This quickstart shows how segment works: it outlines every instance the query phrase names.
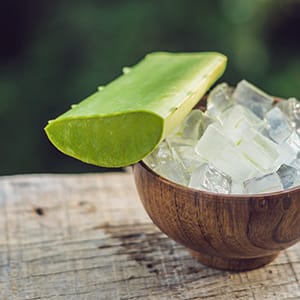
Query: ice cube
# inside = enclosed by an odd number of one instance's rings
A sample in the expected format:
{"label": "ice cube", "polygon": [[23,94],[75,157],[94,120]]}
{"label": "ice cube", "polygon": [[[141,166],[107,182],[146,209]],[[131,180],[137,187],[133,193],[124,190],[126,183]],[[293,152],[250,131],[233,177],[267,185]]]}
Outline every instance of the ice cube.
{"label": "ice cube", "polygon": [[151,168],[160,175],[180,184],[185,185],[188,183],[189,178],[189,174],[185,168],[182,161],[178,156],[175,150],[170,147],[167,141],[162,141],[154,152],[145,158],[144,157],[144,162]]}
{"label": "ice cube", "polygon": [[295,160],[297,156],[300,151],[300,138],[296,131],[293,131],[291,135],[280,145],[280,155],[276,161],[275,164],[279,165],[284,164],[291,165],[294,160],[294,164],[297,163]]}
{"label": "ice cube", "polygon": [[244,182],[244,192],[248,194],[265,193],[270,192],[274,192],[282,190],[283,188],[279,175],[276,173],[271,173],[260,177],[252,178]]}
{"label": "ice cube", "polygon": [[[240,139],[244,137],[245,132],[251,133],[249,131],[250,128],[258,129],[263,127],[265,123],[250,111],[246,108],[240,105],[235,105],[232,107],[225,111],[220,117],[220,121],[222,125],[222,129],[225,135],[229,138],[235,143],[238,143]],[[252,138],[249,135],[248,138]]]}
{"label": "ice cube", "polygon": [[166,140],[172,150],[176,152],[177,155],[181,161],[186,170],[190,173],[197,167],[204,162],[202,158],[195,152],[195,145],[197,141],[190,139],[185,139],[179,136],[170,136],[166,138]]}
{"label": "ice cube", "polygon": [[241,154],[254,166],[262,172],[265,172],[272,168],[275,160],[279,158],[280,152],[280,147],[269,139],[265,137],[261,134],[253,129],[250,129],[246,131],[245,130],[244,135],[236,144],[236,147]]}
{"label": "ice cube", "polygon": [[279,102],[276,106],[280,108],[282,112],[286,115],[291,123],[292,127],[298,131],[299,134],[300,132],[300,102],[295,98],[289,98],[288,100],[284,100]]}
{"label": "ice cube", "polygon": [[253,141],[262,148],[267,155],[273,160],[275,161],[278,157],[280,152],[280,146],[275,143],[258,132],[255,132],[257,133],[253,135]]}
{"label": "ice cube", "polygon": [[232,122],[234,125],[232,126],[237,126],[241,120],[245,120],[253,127],[257,127],[264,123],[261,119],[256,116],[253,112],[246,107],[238,104],[237,104],[226,110],[222,115],[222,123],[228,122]]}
{"label": "ice cube", "polygon": [[176,148],[176,151],[184,166],[187,172],[191,174],[193,171],[195,169],[205,162],[195,151],[195,148],[193,147],[187,146],[184,146]]}
{"label": "ice cube", "polygon": [[181,124],[179,124],[169,136],[170,137],[179,137],[185,140],[192,140],[196,141],[200,138],[204,131],[210,123],[214,122],[215,120],[205,114],[200,110],[198,109],[194,109],[189,113]]}
{"label": "ice cube", "polygon": [[300,182],[300,180],[299,171],[295,168],[294,167],[283,164],[284,165],[281,165],[277,172],[277,173],[279,176],[284,189],[290,188],[290,187],[298,185]]}
{"label": "ice cube", "polygon": [[191,176],[191,178],[189,183],[189,187],[205,190],[218,193],[224,193],[228,194],[231,190],[231,182],[232,182],[230,177],[219,170],[218,170],[213,166],[206,163],[195,169]]}
{"label": "ice cube", "polygon": [[246,107],[252,111],[256,115],[260,118],[263,119],[266,112],[272,108],[273,98],[262,91],[247,81],[243,80],[237,84],[237,86],[232,95],[232,98],[238,103]]}
{"label": "ice cube", "polygon": [[243,184],[239,182],[234,182],[233,180],[231,187],[231,193],[234,194],[243,194],[244,192],[244,188]]}
{"label": "ice cube", "polygon": [[172,153],[171,152],[168,145],[165,141],[162,141],[158,146],[150,155],[146,156],[143,160],[149,167],[153,169],[157,167],[160,164],[164,163],[171,158]]}
{"label": "ice cube", "polygon": [[237,146],[237,147],[240,152],[245,158],[246,159],[257,168],[263,172],[270,169],[273,163],[273,162],[272,158],[263,151],[263,149],[252,140],[251,139],[243,138],[245,139],[241,139]]}
{"label": "ice cube", "polygon": [[189,175],[186,171],[181,164],[180,164],[175,160],[168,160],[156,166],[153,170],[160,175],[170,180],[182,185],[187,185],[189,179]]}
{"label": "ice cube", "polygon": [[217,124],[210,124],[196,145],[195,148],[196,153],[200,156],[205,160],[210,160],[215,158],[220,152],[223,149],[228,145],[229,141],[221,132],[219,129]]}
{"label": "ice cube", "polygon": [[195,150],[203,159],[208,161],[214,165],[217,169],[227,174],[235,181],[242,182],[257,173],[258,171],[257,167],[249,162],[247,159],[242,156],[230,140],[224,136],[216,124],[210,124],[199,141],[196,145]]}
{"label": "ice cube", "polygon": [[175,135],[171,135],[166,138],[167,143],[169,144],[171,148],[175,148],[188,146],[193,147],[196,145],[197,141],[192,139],[186,138],[180,137],[182,136]]}
{"label": "ice cube", "polygon": [[221,113],[234,104],[234,102],[231,97],[233,92],[233,88],[229,87],[227,83],[222,83],[218,85],[209,93],[207,100],[207,112],[206,110],[207,115],[211,116],[211,117],[215,118],[221,114]]}
{"label": "ice cube", "polygon": [[231,146],[228,146],[220,151],[219,155],[212,160],[211,161],[216,167],[227,174],[232,177],[232,179],[238,182],[241,182],[256,175],[259,171],[255,165],[249,163],[235,148]]}
{"label": "ice cube", "polygon": [[200,110],[199,109],[195,109],[190,112],[183,122],[181,127],[179,129],[179,135],[180,135],[185,139],[189,139],[198,140],[202,135],[205,129],[207,128],[208,124],[212,122],[213,121]]}
{"label": "ice cube", "polygon": [[282,143],[291,135],[292,131],[292,127],[291,127],[287,118],[283,113],[278,107],[274,107],[274,108],[267,112],[265,116],[265,120],[267,121],[268,125],[268,133],[271,139],[275,141],[276,143],[280,144]]}
{"label": "ice cube", "polygon": [[[274,162],[274,166],[275,168],[277,165],[277,170],[279,166],[283,164],[291,165],[291,163],[295,160],[297,155],[297,151],[295,151],[286,141],[280,145],[280,154],[276,161]],[[275,172],[276,168],[273,169]]]}
{"label": "ice cube", "polygon": [[300,152],[300,138],[296,131],[293,131],[292,133],[286,141],[286,143],[291,147],[291,151],[292,150],[296,153]]}
{"label": "ice cube", "polygon": [[299,151],[295,158],[289,162],[288,165],[293,167],[299,171],[300,171],[300,153]]}

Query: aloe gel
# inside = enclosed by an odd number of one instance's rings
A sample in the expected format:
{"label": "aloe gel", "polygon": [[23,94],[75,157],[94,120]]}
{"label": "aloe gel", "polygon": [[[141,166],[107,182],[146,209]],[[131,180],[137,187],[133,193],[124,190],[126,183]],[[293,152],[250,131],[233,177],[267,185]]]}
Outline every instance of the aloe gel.
{"label": "aloe gel", "polygon": [[167,135],[181,122],[214,82],[223,74],[226,64],[226,56],[215,52],[197,53],[174,53],[158,52],[149,54],[140,62],[131,68],[126,68],[126,72],[106,86],[100,88],[93,94],[54,120],[49,121],[45,129],[50,141],[61,151],[84,162],[106,167],[116,167],[125,166],[137,162],[153,151],[162,139]]}

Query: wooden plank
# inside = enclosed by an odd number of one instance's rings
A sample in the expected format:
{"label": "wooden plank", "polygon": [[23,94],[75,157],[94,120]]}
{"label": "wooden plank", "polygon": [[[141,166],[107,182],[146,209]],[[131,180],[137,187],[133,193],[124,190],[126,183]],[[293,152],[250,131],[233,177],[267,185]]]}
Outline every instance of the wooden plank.
{"label": "wooden plank", "polygon": [[0,178],[0,299],[162,299],[300,299],[300,243],[285,251],[271,264],[261,269],[242,273],[231,273],[207,268],[192,259],[186,249],[169,239],[156,228],[143,210],[134,186],[132,174],[126,173],[106,174],[58,175],[20,175]]}

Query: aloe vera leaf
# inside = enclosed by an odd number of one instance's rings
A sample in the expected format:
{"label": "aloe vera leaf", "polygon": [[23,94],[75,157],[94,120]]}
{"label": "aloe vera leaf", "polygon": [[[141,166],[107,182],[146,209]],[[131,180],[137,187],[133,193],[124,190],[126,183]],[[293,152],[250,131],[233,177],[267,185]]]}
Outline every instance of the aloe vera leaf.
{"label": "aloe vera leaf", "polygon": [[106,167],[116,167],[125,166],[137,162],[154,150],[158,143],[180,123],[213,83],[222,75],[226,66],[226,56],[215,52],[197,53],[178,53],[156,52],[147,55],[141,62],[129,69],[127,68],[125,73],[78,104],[54,120],[49,121],[45,129],[49,139],[60,151],[84,162]]}

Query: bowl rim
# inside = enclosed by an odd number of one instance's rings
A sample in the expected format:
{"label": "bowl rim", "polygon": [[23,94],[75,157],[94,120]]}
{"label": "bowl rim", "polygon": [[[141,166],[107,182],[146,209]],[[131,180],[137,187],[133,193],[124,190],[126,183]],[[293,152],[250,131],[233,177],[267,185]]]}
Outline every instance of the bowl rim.
{"label": "bowl rim", "polygon": [[217,193],[203,190],[197,189],[180,184],[170,180],[168,178],[164,177],[157,173],[152,169],[142,160],[137,163],[138,164],[153,176],[157,178],[159,180],[164,182],[168,185],[173,187],[174,188],[179,188],[189,193],[191,192],[196,193],[207,195],[224,199],[228,199],[232,200],[232,198],[236,199],[237,200],[242,198],[243,199],[257,199],[284,196],[291,193],[295,193],[300,192],[300,185],[298,186],[283,190],[275,192],[271,192],[255,194],[233,194]]}

